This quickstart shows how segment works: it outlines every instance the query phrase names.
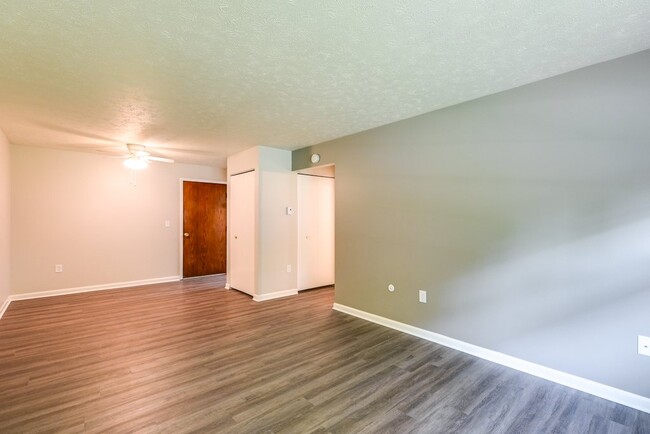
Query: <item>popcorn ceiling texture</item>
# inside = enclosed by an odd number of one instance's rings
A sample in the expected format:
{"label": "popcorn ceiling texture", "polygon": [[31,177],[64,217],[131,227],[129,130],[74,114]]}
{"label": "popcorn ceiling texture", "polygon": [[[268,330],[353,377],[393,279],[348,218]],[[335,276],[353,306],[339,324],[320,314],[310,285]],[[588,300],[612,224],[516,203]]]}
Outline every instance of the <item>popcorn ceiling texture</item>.
{"label": "popcorn ceiling texture", "polygon": [[294,149],[336,138],[593,64],[650,48],[650,1],[549,0],[544,2],[511,0],[497,3],[482,1],[214,1],[210,0],[141,2],[51,1],[3,1],[0,16],[0,126],[14,144],[93,150],[103,146],[132,142],[191,151],[172,154],[180,161],[224,165],[226,156],[258,144]]}

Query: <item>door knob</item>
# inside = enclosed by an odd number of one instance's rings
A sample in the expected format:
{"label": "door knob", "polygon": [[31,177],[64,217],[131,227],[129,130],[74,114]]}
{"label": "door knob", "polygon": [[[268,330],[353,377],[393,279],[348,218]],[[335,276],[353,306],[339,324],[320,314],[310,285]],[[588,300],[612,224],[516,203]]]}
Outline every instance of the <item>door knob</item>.
{"label": "door knob", "polygon": [[188,234],[187,232],[183,234],[185,238],[186,237],[189,237],[189,232]]}

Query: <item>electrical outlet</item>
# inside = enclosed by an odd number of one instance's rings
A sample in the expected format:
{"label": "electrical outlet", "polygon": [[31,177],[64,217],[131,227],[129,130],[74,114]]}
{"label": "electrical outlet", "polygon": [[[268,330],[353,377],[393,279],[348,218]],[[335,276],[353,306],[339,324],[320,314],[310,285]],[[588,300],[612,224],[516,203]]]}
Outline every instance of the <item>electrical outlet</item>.
{"label": "electrical outlet", "polygon": [[55,267],[55,273],[62,273],[63,271],[63,265],[61,264],[56,264]]}
{"label": "electrical outlet", "polygon": [[388,287],[388,291],[390,292],[394,292],[395,290],[395,286],[393,284],[389,284]]}
{"label": "electrical outlet", "polygon": [[419,290],[419,302],[423,303],[427,303],[427,292],[423,290]]}
{"label": "electrical outlet", "polygon": [[165,220],[164,225],[167,228],[169,228],[171,225],[169,220]]}
{"label": "electrical outlet", "polygon": [[646,336],[639,335],[638,338],[638,354],[641,355],[650,356],[650,337]]}
{"label": "electrical outlet", "polygon": [[292,269],[292,267],[289,263],[286,267],[286,271],[287,273],[291,273]]}

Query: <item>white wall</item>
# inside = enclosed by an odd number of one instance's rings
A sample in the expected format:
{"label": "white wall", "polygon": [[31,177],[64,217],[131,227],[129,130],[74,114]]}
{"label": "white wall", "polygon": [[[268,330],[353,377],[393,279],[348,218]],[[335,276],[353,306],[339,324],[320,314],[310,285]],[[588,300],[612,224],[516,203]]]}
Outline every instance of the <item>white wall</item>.
{"label": "white wall", "polygon": [[[256,170],[256,213],[255,253],[255,288],[253,292],[257,296],[263,296],[284,291],[296,290],[296,215],[286,215],[286,207],[296,207],[296,174],[291,172],[291,151],[259,146],[228,157],[228,176],[248,170]],[[287,272],[287,265],[291,265],[293,271]],[[237,199],[229,195],[229,202]]]}
{"label": "white wall", "polygon": [[[280,291],[297,290],[296,272],[297,252],[297,221],[296,214],[286,215],[286,207],[292,207],[295,211],[297,203],[297,185],[296,174],[291,172],[291,151],[264,147],[260,147],[260,224],[258,258],[258,290],[261,295]],[[291,272],[287,272],[287,265],[291,265]]]}
{"label": "white wall", "polygon": [[10,241],[11,237],[10,214],[10,146],[2,130],[0,130],[0,317],[10,292],[10,273],[11,269],[10,262]]}
{"label": "white wall", "polygon": [[[134,187],[131,182],[132,173],[122,165],[121,160],[98,155],[33,147],[11,146],[11,227],[12,235],[11,252],[12,264],[11,289],[14,294],[179,276],[180,178],[188,178],[221,181],[225,180],[224,170],[205,166],[178,164],[152,164],[149,168],[137,172],[137,182]],[[64,273],[54,273],[55,264],[63,264]],[[163,224],[168,219],[172,225],[168,228]]]}

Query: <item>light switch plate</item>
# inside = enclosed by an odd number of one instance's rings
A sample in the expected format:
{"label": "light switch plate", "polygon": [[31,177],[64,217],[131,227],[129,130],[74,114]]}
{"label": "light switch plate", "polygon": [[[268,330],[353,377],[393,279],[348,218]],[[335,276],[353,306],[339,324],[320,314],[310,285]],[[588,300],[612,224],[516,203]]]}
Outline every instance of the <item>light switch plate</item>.
{"label": "light switch plate", "polygon": [[638,338],[638,354],[648,356],[650,356],[650,337],[646,336],[639,335]]}

